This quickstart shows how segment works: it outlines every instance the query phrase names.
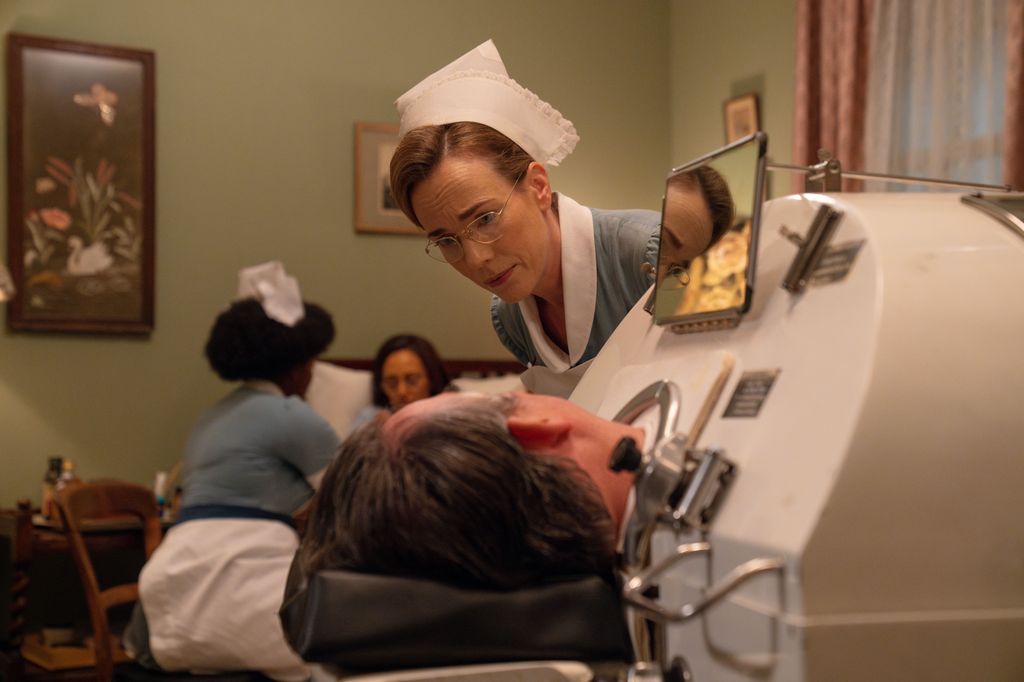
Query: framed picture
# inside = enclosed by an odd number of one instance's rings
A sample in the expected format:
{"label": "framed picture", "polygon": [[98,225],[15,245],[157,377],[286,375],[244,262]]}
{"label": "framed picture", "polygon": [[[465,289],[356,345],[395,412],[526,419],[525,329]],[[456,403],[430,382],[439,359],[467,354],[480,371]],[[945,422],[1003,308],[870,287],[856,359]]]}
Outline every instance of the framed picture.
{"label": "framed picture", "polygon": [[752,134],[760,129],[758,98],[753,92],[728,99],[723,106],[724,123],[726,143],[730,143]]}
{"label": "framed picture", "polygon": [[355,122],[355,209],[354,222],[356,231],[361,232],[402,234],[424,236],[423,231],[406,218],[395,201],[390,188],[389,171],[391,158],[398,144],[398,124]]}
{"label": "framed picture", "polygon": [[8,190],[8,261],[17,292],[7,307],[9,326],[14,330],[148,334],[154,325],[155,192],[154,188],[154,52],[11,33],[7,40]]}

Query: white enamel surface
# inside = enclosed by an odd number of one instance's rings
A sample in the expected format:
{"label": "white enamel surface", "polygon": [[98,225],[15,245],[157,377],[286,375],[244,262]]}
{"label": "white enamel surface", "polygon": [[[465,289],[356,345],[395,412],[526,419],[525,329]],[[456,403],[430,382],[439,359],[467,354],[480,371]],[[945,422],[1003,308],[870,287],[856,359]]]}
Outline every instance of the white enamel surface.
{"label": "white enamel surface", "polygon": [[[899,678],[898,671],[950,680],[984,671],[995,678],[1024,674],[1024,656],[1008,645],[1024,635],[1024,535],[1012,502],[1024,483],[1024,423],[1019,406],[1024,380],[1020,351],[1024,337],[1024,241],[996,221],[963,205],[955,194],[872,194],[790,197],[769,202],[764,209],[753,309],[737,329],[681,336],[655,326],[638,305],[620,325],[573,394],[573,400],[604,416],[612,416],[638,390],[657,379],[672,378],[684,391],[680,429],[687,431],[707,389],[705,379],[716,353],[730,352],[737,365],[698,445],[723,447],[740,472],[709,534],[714,556],[678,568],[662,584],[662,603],[683,604],[741,562],[758,557],[784,557],[788,567],[782,576],[758,576],[705,616],[670,629],[670,650],[688,657],[697,679],[835,679],[870,671]],[[845,214],[832,243],[866,240],[847,279],[791,295],[779,286],[797,248],[778,234],[781,225],[803,234],[820,203],[829,203]],[[741,373],[747,370],[781,370],[757,418],[721,418]],[[665,531],[655,541],[655,560],[682,540]],[[973,661],[968,651],[985,652],[985,663]]]}

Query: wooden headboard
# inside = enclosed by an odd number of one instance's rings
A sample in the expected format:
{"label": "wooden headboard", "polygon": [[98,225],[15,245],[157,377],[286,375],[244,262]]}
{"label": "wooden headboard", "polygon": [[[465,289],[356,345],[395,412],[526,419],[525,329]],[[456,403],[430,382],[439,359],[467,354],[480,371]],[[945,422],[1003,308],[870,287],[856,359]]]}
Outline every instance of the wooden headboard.
{"label": "wooden headboard", "polygon": [[[515,360],[456,359],[444,359],[443,363],[452,379],[463,377],[490,377],[512,374],[519,375],[527,368]],[[372,371],[373,363],[373,358],[321,358],[322,361],[347,368]]]}

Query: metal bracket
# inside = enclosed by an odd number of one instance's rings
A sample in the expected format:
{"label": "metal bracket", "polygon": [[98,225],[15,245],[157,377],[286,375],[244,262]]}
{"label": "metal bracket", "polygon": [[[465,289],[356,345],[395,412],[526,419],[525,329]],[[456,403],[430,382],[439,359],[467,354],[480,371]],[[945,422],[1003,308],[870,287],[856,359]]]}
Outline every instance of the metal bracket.
{"label": "metal bracket", "polygon": [[676,655],[668,669],[663,670],[659,664],[651,662],[638,661],[630,666],[626,671],[625,682],[693,682],[693,676],[688,663],[684,657]]}
{"label": "metal bracket", "polygon": [[781,572],[785,565],[783,559],[775,557],[752,559],[739,565],[731,571],[718,583],[707,590],[702,598],[678,608],[666,608],[644,594],[654,583],[655,579],[679,562],[690,557],[708,555],[712,552],[709,542],[697,542],[680,545],[673,554],[628,580],[623,588],[623,598],[629,604],[644,611],[648,616],[660,621],[677,623],[686,621],[700,614],[713,606],[744,583],[755,576],[769,572]]}
{"label": "metal bracket", "polygon": [[1015,194],[1004,196],[975,193],[975,194],[962,196],[961,201],[966,205],[979,210],[998,220],[1008,227],[1019,237],[1024,237],[1024,222],[1020,208],[1024,203],[1024,194]]}
{"label": "metal bracket", "polygon": [[841,192],[842,176],[841,164],[838,159],[834,158],[828,150],[819,148],[818,155],[819,163],[813,165],[808,168],[805,180],[805,192]]}
{"label": "metal bracket", "polygon": [[824,204],[819,207],[805,237],[801,238],[784,226],[780,230],[790,241],[799,244],[799,249],[782,282],[782,288],[793,293],[803,293],[809,279],[823,256],[843,214],[829,206]]}
{"label": "metal bracket", "polygon": [[1011,185],[1000,185],[934,178],[919,177],[859,171],[842,170],[839,161],[833,158],[828,150],[818,150],[819,164],[808,166],[770,162],[766,164],[766,170],[794,173],[803,173],[805,177],[805,191],[810,192],[833,191],[841,191],[841,181],[843,177],[864,180],[875,180],[908,185],[917,185],[999,192],[1015,192]]}
{"label": "metal bracket", "polygon": [[703,450],[687,450],[685,472],[680,488],[682,498],[673,506],[672,519],[676,527],[698,530],[707,530],[724,497],[725,492],[733,480],[736,469],[735,465],[724,457],[720,449],[705,449]]}

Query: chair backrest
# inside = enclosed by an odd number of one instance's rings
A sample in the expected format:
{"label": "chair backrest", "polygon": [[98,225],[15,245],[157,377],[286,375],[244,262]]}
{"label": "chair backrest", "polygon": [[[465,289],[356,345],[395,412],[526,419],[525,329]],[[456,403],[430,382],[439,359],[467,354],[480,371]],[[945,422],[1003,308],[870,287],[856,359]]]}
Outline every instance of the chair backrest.
{"label": "chair backrest", "polygon": [[57,496],[57,506],[87,601],[93,633],[97,677],[100,682],[108,682],[113,676],[115,650],[120,645],[111,638],[107,610],[114,606],[138,601],[138,583],[121,584],[100,590],[91,558],[82,535],[82,527],[89,521],[134,518],[141,523],[146,559],[150,557],[161,540],[161,528],[158,508],[154,493],[149,489],[135,484],[118,481],[94,481],[64,488]]}

